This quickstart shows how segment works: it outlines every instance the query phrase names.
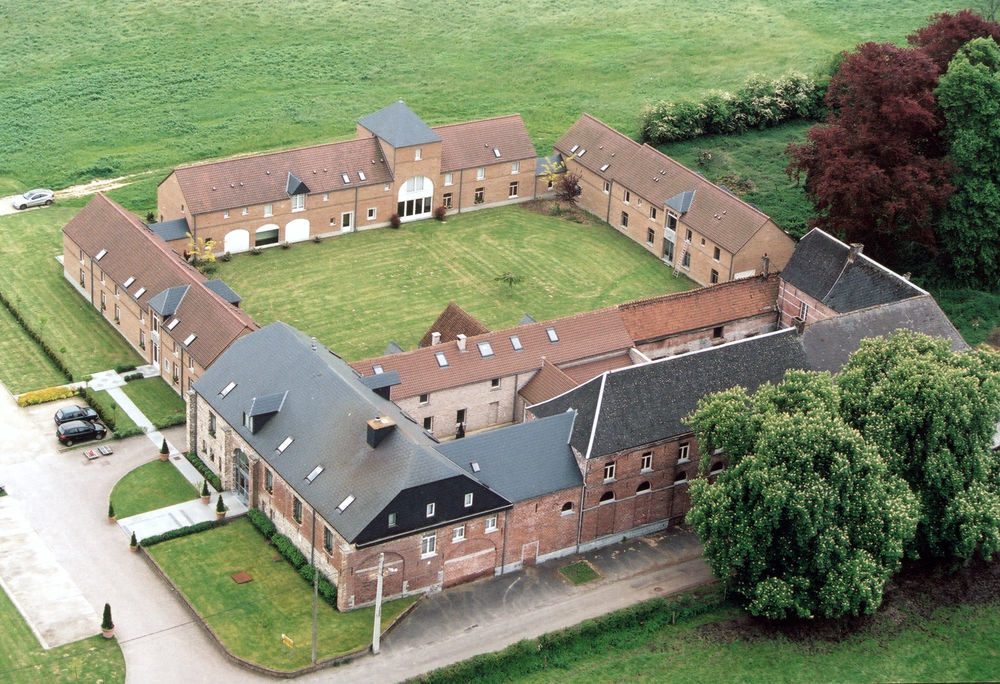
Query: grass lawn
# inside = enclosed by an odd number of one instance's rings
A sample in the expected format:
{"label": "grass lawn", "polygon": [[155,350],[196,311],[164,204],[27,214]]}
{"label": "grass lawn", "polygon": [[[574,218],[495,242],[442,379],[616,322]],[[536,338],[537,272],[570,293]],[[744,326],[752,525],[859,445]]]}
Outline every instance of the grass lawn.
{"label": "grass lawn", "polygon": [[[110,498],[119,519],[161,508],[194,499],[199,496],[199,491],[184,478],[170,461],[161,461],[157,459],[136,468],[125,475],[116,483],[111,493]],[[151,458],[155,456],[157,450],[150,444],[149,451]]]}
{"label": "grass lawn", "polygon": [[125,393],[157,428],[162,428],[183,422],[185,415],[185,401],[160,377],[130,381],[122,388]]}
{"label": "grass lawn", "polygon": [[[278,555],[244,517],[222,527],[155,545],[148,550],[232,652],[244,659],[279,670],[293,670],[309,664],[311,655],[312,589],[287,562],[274,562]],[[317,651],[319,659],[327,659],[363,647],[371,641],[374,608],[341,613],[321,601],[319,605]],[[416,599],[408,598],[383,604],[382,623],[385,627]],[[237,585],[230,576],[241,571],[249,572],[253,581]],[[282,645],[281,634],[289,635],[295,644],[291,651]]]}
{"label": "grass lawn", "polygon": [[[414,0],[404,6],[301,0],[291,12],[284,5],[246,0],[139,0],[124,7],[109,0],[68,0],[42,22],[8,33],[0,60],[0,139],[9,141],[0,166],[0,187],[10,191],[36,185],[61,187],[82,180],[170,166],[203,158],[353,136],[355,120],[401,97],[431,125],[520,112],[541,154],[585,110],[628,133],[635,133],[640,107],[655,100],[695,97],[711,88],[735,88],[753,71],[774,76],[792,69],[810,71],[838,52],[868,40],[901,42],[937,11],[962,7],[961,3],[924,0],[881,4],[875,12],[866,0],[726,0],[708,5],[697,0],[674,0],[667,15],[658,0],[566,0],[557,6],[524,0],[503,4],[473,0]],[[11,16],[27,15],[35,5],[17,0],[7,6]],[[212,25],[212,41],[205,41],[200,28]]]}
{"label": "grass lawn", "polygon": [[602,576],[588,563],[582,560],[561,568],[560,571],[567,579],[575,585],[586,583],[600,578]]}
{"label": "grass lawn", "polygon": [[23,329],[5,307],[0,304],[0,359],[4,359],[0,366],[0,379],[12,393],[19,394],[32,389],[37,389],[67,383],[66,379],[35,342]]}
{"label": "grass lawn", "polygon": [[112,409],[112,405],[115,401],[106,390],[99,390],[94,392],[97,398],[96,402],[107,411],[108,414],[113,416],[116,423],[114,428],[119,431],[137,429],[137,425],[125,411],[120,408],[116,408]]}
{"label": "grass lawn", "polygon": [[[444,224],[431,220],[406,225],[402,229],[368,231],[283,249],[267,249],[260,255],[242,254],[221,265],[217,274],[243,297],[243,306],[261,326],[279,319],[315,337],[349,361],[382,354],[391,339],[411,350],[451,299],[493,330],[516,325],[525,312],[540,320],[571,314],[644,297],[692,288],[692,281],[673,277],[671,270],[638,245],[604,224],[582,225],[512,206],[449,217]],[[512,288],[495,281],[495,277],[508,270],[522,276],[524,281]]]}
{"label": "grass lawn", "polygon": [[79,682],[112,684],[125,681],[125,663],[117,639],[107,640],[99,635],[49,650],[43,649],[25,621],[4,592],[0,591],[0,681],[7,683],[35,684],[39,682]]}

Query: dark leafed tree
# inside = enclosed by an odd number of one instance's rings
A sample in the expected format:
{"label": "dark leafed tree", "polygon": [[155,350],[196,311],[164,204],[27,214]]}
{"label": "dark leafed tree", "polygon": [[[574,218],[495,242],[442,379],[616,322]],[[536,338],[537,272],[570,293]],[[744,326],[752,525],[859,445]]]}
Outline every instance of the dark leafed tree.
{"label": "dark leafed tree", "polygon": [[582,193],[582,188],[580,184],[580,176],[572,172],[568,172],[557,177],[554,186],[556,196],[560,201],[564,201],[570,204],[575,204],[576,200]]}
{"label": "dark leafed tree", "polygon": [[988,21],[970,10],[966,9],[953,14],[945,12],[933,15],[930,24],[908,37],[909,43],[926,54],[935,64],[941,73],[945,72],[949,64],[961,46],[976,38],[991,37],[1000,44],[1000,25],[992,20]]}
{"label": "dark leafed tree", "polygon": [[1000,465],[990,448],[1000,411],[1000,355],[984,349],[954,354],[946,340],[900,331],[889,338],[865,340],[836,379],[842,391],[842,416],[881,452],[890,470],[904,479],[920,501],[920,523],[911,550],[924,557],[969,559],[977,552],[987,558],[1000,550]]}
{"label": "dark leafed tree", "polygon": [[889,473],[877,450],[839,417],[839,390],[828,374],[790,371],[778,386],[764,386],[751,397],[740,387],[702,399],[690,420],[704,454],[723,447],[731,463],[712,485],[701,477],[691,484],[691,509],[687,517],[704,545],[704,556],[718,578],[738,594],[749,613],[773,619],[845,616],[873,613],[881,603],[885,584],[899,566],[906,543],[914,533],[918,516],[916,500],[901,479]]}
{"label": "dark leafed tree", "polygon": [[949,165],[944,158],[944,148],[939,134],[943,124],[932,92],[937,83],[937,67],[921,52],[887,44],[865,43],[846,56],[831,81],[826,98],[830,111],[825,125],[810,128],[805,144],[788,146],[792,161],[787,169],[791,177],[801,180],[819,215],[815,223],[829,231],[846,236],[849,241],[864,243],[882,261],[894,262],[907,243],[934,250],[933,213],[945,204],[952,189],[948,181]]}
{"label": "dark leafed tree", "polygon": [[1000,282],[1000,49],[992,38],[977,38],[960,49],[941,78],[936,94],[946,123],[943,135],[948,145],[949,156],[956,168],[951,180],[956,189],[941,216],[937,229],[938,242],[952,281],[964,285],[984,289],[994,289]]}

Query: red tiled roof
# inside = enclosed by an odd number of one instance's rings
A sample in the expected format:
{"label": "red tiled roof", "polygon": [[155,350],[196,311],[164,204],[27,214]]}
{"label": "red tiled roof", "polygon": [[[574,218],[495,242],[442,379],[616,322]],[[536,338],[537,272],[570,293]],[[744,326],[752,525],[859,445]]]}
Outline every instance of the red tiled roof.
{"label": "red tiled roof", "polygon": [[546,359],[542,366],[532,378],[519,392],[527,405],[537,404],[557,396],[576,387],[578,383],[569,376]]}
{"label": "red tiled roof", "polygon": [[456,303],[451,301],[420,340],[418,347],[430,346],[433,332],[437,332],[441,335],[440,339],[444,341],[455,340],[458,334],[463,334],[469,337],[489,332],[488,328]]}
{"label": "red tiled roof", "polygon": [[[205,369],[234,339],[258,328],[248,314],[230,304],[204,286],[204,276],[184,261],[134,215],[99,193],[64,227],[63,232],[93,259],[102,249],[108,252],[94,265],[120,287],[122,297],[130,296],[146,309],[151,298],[168,288],[185,285],[190,286],[175,315],[179,323],[168,335],[181,342],[194,333],[197,337],[188,348],[189,354]],[[123,284],[131,277],[135,281],[126,289]],[[143,288],[143,293],[136,299],[134,295]]]}
{"label": "red tiled roof", "polygon": [[564,366],[560,369],[577,384],[581,384],[607,371],[634,365],[628,353],[616,355],[608,358],[571,366]]}
{"label": "red tiled roof", "polygon": [[[461,123],[439,126],[432,129],[442,140],[442,173],[487,166],[507,161],[509,162],[536,158],[536,153],[520,115],[516,114],[506,116]],[[494,149],[500,151],[500,157],[495,156]]]}
{"label": "red tiled roof", "polygon": [[[304,183],[311,194],[334,191],[392,181],[392,176],[375,136],[358,139],[180,167],[173,171],[181,188],[190,212],[195,215],[208,212],[280,201],[289,197],[286,191],[289,171]],[[345,183],[342,176],[346,172],[351,182]],[[364,172],[366,180],[361,180],[359,171]]]}
{"label": "red tiled roof", "polygon": [[[397,370],[402,382],[391,389],[391,399],[398,399],[541,368],[544,358],[555,364],[626,350],[633,345],[616,308],[606,308],[549,321],[514,327],[467,338],[466,352],[460,352],[454,340],[408,352],[393,354],[350,364],[363,375],[373,375],[373,364],[381,365],[385,371]],[[478,348],[478,342],[490,342],[493,356],[483,357]],[[514,351],[510,338],[516,334],[523,347],[521,351]],[[438,353],[443,353],[448,365],[440,368],[434,356]],[[547,328],[554,328],[558,342],[549,342]]]}
{"label": "red tiled roof", "polygon": [[631,337],[637,344],[656,340],[678,333],[722,325],[730,321],[763,313],[775,311],[779,280],[776,273],[766,278],[752,277],[679,293],[622,304],[618,307],[624,324]]}
{"label": "red tiled roof", "polygon": [[[641,145],[586,113],[553,146],[566,158],[605,179],[613,181],[662,209],[666,201],[685,191],[695,191],[693,202],[682,220],[696,230],[731,253],[737,252],[770,220],[768,216],[648,145]],[[578,145],[574,154],[568,150]],[[578,156],[581,150],[586,150],[583,157]],[[606,163],[608,169],[600,171]]]}

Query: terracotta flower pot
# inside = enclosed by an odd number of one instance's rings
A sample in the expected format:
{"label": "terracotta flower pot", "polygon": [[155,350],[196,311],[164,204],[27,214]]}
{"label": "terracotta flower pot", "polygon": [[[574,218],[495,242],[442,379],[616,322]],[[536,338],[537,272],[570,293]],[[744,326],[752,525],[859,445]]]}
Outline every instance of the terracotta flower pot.
{"label": "terracotta flower pot", "polygon": [[169,454],[165,454],[161,453],[159,455],[160,460],[165,462],[169,460]]}
{"label": "terracotta flower pot", "polygon": [[210,502],[210,495],[203,495],[199,498],[201,498],[201,502],[204,504],[209,504]]}
{"label": "terracotta flower pot", "polygon": [[220,520],[226,517],[226,511],[216,511],[216,518]]}
{"label": "terracotta flower pot", "polygon": [[102,636],[106,639],[110,639],[114,637],[115,631],[113,627],[109,629],[101,629]]}

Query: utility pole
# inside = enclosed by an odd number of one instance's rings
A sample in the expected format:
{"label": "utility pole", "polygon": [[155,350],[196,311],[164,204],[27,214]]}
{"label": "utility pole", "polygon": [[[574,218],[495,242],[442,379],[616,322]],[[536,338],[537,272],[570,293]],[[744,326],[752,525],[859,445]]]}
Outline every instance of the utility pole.
{"label": "utility pole", "polygon": [[380,648],[380,628],[383,586],[383,577],[384,553],[380,553],[377,577],[377,583],[375,605],[375,612],[373,629],[372,650],[373,655],[378,655]]}

